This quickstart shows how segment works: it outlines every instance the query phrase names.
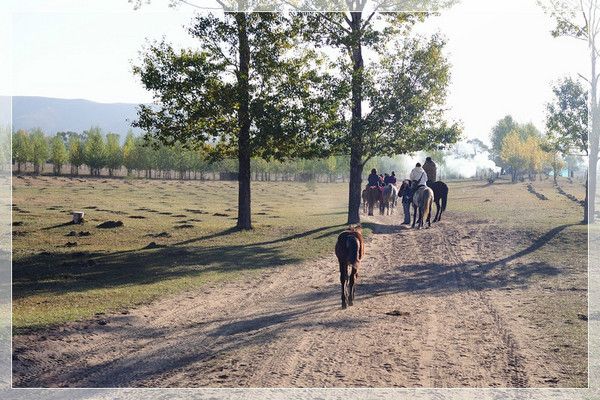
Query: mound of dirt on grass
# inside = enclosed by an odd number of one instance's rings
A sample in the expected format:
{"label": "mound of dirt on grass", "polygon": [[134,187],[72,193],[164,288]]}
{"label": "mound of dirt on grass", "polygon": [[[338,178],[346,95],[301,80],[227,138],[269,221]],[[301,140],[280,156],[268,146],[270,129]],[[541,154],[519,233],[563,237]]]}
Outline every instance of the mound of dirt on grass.
{"label": "mound of dirt on grass", "polygon": [[150,242],[146,247],[145,245],[144,249],[150,249],[161,248],[165,247],[164,245],[160,245],[153,241],[154,242]]}
{"label": "mound of dirt on grass", "polygon": [[195,226],[191,224],[180,224],[182,225],[178,225],[173,228],[178,229],[185,229],[192,228]]}
{"label": "mound of dirt on grass", "polygon": [[120,227],[124,225],[122,221],[107,221],[97,225],[97,228],[106,229],[108,229]]}
{"label": "mound of dirt on grass", "polygon": [[384,314],[391,316],[410,316],[410,312],[401,311],[397,310],[392,310],[394,311],[387,312]]}
{"label": "mound of dirt on grass", "polygon": [[70,237],[74,237],[78,236],[80,237],[89,236],[92,234],[88,231],[81,231],[79,232],[73,231],[68,232],[65,236]]}
{"label": "mound of dirt on grass", "polygon": [[208,214],[208,212],[203,210],[197,209],[185,209],[185,211],[187,211],[191,213],[198,214]]}
{"label": "mound of dirt on grass", "polygon": [[159,238],[170,238],[171,236],[171,234],[167,232],[162,232],[158,233],[151,233],[144,235],[148,237]]}

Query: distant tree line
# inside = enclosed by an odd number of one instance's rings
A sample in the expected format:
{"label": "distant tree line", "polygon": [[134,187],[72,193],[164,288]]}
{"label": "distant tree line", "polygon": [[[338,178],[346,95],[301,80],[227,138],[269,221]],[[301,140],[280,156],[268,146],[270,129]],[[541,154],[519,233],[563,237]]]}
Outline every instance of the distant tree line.
{"label": "distant tree line", "polygon": [[[230,179],[237,179],[238,165],[236,159],[228,158],[212,161],[206,148],[190,149],[177,142],[171,146],[156,142],[149,142],[144,138],[128,133],[121,145],[120,135],[113,133],[103,134],[99,127],[93,127],[81,133],[73,132],[58,132],[53,136],[46,136],[41,129],[19,130],[13,134],[13,147],[12,160],[15,172],[19,174],[26,171],[26,164],[32,165],[34,174],[49,172],[44,170],[47,164],[51,164],[53,175],[79,175],[83,166],[87,167],[91,176],[100,176],[104,173],[110,177],[124,174],[128,176],[144,178],[179,179],[206,179],[207,174],[217,174]],[[291,159],[284,162],[276,160],[266,161],[260,157],[251,159],[253,180],[273,181],[272,180],[300,181],[316,180],[331,182],[339,180],[346,181],[348,177],[347,165],[349,161],[347,156],[331,156],[326,158],[316,159]],[[380,160],[372,159],[371,164],[375,165]]]}

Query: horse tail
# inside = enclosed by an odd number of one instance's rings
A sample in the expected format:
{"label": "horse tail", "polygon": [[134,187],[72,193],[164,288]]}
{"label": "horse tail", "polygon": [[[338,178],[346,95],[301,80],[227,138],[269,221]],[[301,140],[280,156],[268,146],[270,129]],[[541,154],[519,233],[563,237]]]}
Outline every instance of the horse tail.
{"label": "horse tail", "polygon": [[429,189],[424,191],[423,196],[423,200],[422,221],[426,221],[429,217],[429,215],[432,203],[434,201],[433,196],[433,189]]}
{"label": "horse tail", "polygon": [[360,250],[359,241],[356,237],[352,235],[348,235],[346,238],[346,247],[348,260],[351,264],[355,264],[360,258],[360,253],[359,255]]}

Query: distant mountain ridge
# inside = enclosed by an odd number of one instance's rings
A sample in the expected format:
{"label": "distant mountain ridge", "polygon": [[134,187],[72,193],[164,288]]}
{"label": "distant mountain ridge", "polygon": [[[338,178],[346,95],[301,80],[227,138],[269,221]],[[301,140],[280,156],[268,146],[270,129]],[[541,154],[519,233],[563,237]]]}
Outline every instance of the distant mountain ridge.
{"label": "distant mountain ridge", "polygon": [[31,96],[12,96],[12,105],[13,130],[23,129],[28,130],[35,128],[41,128],[46,135],[52,135],[60,131],[68,131],[81,132],[93,126],[99,126],[104,133],[111,132],[123,136],[131,129],[138,134],[142,130],[131,128],[131,121],[135,120],[137,115],[136,110],[138,104],[124,103],[100,103],[82,99],[65,99]]}

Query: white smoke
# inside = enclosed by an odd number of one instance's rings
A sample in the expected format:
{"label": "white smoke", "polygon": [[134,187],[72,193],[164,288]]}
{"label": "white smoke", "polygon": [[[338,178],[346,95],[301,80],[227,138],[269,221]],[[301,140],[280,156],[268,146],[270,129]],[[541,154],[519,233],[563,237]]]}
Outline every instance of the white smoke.
{"label": "white smoke", "polygon": [[406,179],[417,163],[423,164],[427,156],[432,156],[434,162],[437,162],[438,180],[459,178],[464,179],[473,178],[477,176],[486,177],[502,170],[491,159],[490,152],[471,142],[462,141],[454,145],[451,150],[446,151],[442,159],[426,152],[419,152],[409,155],[403,155],[392,157],[381,157],[375,167],[381,172],[386,172],[395,171],[396,175],[399,179]]}
{"label": "white smoke", "polygon": [[445,155],[443,164],[440,169],[443,174],[447,177],[456,178],[472,178],[478,176],[487,176],[493,173],[498,173],[502,170],[491,159],[490,152],[472,143],[463,141],[458,143]]}

